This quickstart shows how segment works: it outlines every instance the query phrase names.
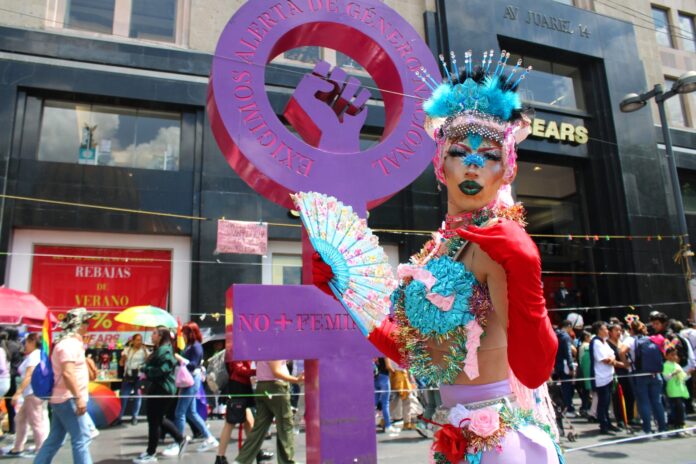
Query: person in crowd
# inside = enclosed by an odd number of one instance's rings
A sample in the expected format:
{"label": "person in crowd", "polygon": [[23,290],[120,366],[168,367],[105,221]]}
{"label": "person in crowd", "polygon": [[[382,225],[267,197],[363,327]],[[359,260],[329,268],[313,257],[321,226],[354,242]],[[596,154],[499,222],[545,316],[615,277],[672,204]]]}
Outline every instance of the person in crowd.
{"label": "person in crowd", "polygon": [[621,342],[623,332],[623,326],[619,323],[615,323],[610,326],[609,331],[608,344],[614,353],[615,359],[619,361],[615,366],[615,372],[618,384],[621,388],[617,386],[614,390],[612,396],[612,400],[614,415],[619,428],[626,426],[633,421],[633,414],[635,402],[632,385],[629,376],[629,347]]}
{"label": "person in crowd", "polygon": [[[679,357],[678,352],[673,343],[667,342],[666,354],[665,355],[666,359],[663,368],[662,375],[667,384],[665,389],[671,412],[671,421],[670,425],[675,429],[681,429],[685,427],[685,400],[689,398],[689,393],[686,384],[686,373],[679,363]],[[685,437],[690,436],[684,432],[678,432],[676,436]]]}
{"label": "person in crowd", "polygon": [[34,461],[35,464],[50,464],[66,438],[66,434],[70,434],[73,459],[74,464],[92,464],[89,448],[92,439],[90,431],[87,410],[89,374],[86,362],[83,337],[87,332],[90,319],[93,315],[84,308],[76,308],[67,312],[65,318],[58,324],[61,331],[56,334],[56,341],[51,354],[51,360],[54,376],[54,385],[50,400],[52,415],[49,435],[43,443]]}
{"label": "person in crowd", "polygon": [[35,396],[31,384],[31,377],[35,367],[40,363],[40,352],[38,348],[39,338],[38,334],[31,333],[26,336],[24,343],[25,349],[25,357],[18,369],[18,374],[21,379],[17,391],[12,398],[12,403],[18,412],[15,417],[16,427],[16,434],[13,446],[5,454],[11,456],[32,457],[31,453],[25,452],[25,445],[27,440],[28,428],[31,427],[33,433],[35,449],[39,451],[49,432],[49,424],[44,409],[45,401]]}
{"label": "person in crowd", "polygon": [[592,337],[591,333],[583,330],[580,336],[580,345],[578,349],[578,362],[580,374],[583,379],[584,380],[576,382],[581,400],[580,415],[588,417],[592,402],[591,396],[592,392],[591,380],[592,374],[590,368],[590,352],[589,348]]}
{"label": "person in crowd", "polygon": [[141,389],[140,371],[144,365],[149,353],[143,342],[141,334],[135,334],[126,348],[122,353],[118,363],[123,367],[123,380],[120,391],[121,403],[121,410],[116,423],[120,424],[126,411],[130,399],[133,399],[133,405],[131,421],[131,425],[137,425],[139,412],[142,404]]}
{"label": "person in crowd", "polygon": [[416,425],[416,431],[424,438],[432,438],[433,432],[433,424],[431,423],[438,407],[440,407],[442,403],[439,391],[437,388],[428,387],[427,380],[417,378],[416,381],[419,391],[419,396],[423,409],[423,414],[419,416]]}
{"label": "person in crowd", "polygon": [[561,380],[560,386],[563,399],[563,405],[566,416],[572,418],[576,416],[575,409],[573,405],[574,383],[572,380],[576,375],[575,362],[572,351],[572,344],[573,326],[572,322],[568,320],[564,320],[560,328],[555,331],[558,339],[558,350],[556,354],[556,358],[553,375],[554,380]]}
{"label": "person in crowd", "polygon": [[665,432],[667,428],[664,408],[662,402],[663,380],[661,375],[664,361],[661,349],[647,334],[647,327],[637,319],[631,322],[631,329],[635,339],[635,348],[634,363],[635,367],[634,392],[639,414],[641,418],[643,432],[647,434],[651,433],[653,415],[658,424],[658,432]]}
{"label": "person in crowd", "polygon": [[605,435],[610,435],[620,430],[611,424],[609,418],[609,410],[611,398],[612,385],[614,374],[614,368],[619,363],[607,341],[609,333],[606,323],[602,321],[596,321],[592,327],[595,335],[590,344],[591,356],[593,375],[593,386],[596,393],[598,401],[597,408],[597,418],[599,422],[600,430],[600,434]]}
{"label": "person in crowd", "polygon": [[[299,384],[292,384],[293,400],[292,404],[294,412],[294,416],[293,420],[295,428],[295,432],[298,433],[304,431],[306,426],[305,419],[305,397],[303,393],[303,385]],[[304,360],[294,360],[293,363],[292,375],[297,377],[304,372]]]}
{"label": "person in crowd", "polygon": [[97,369],[100,370],[107,371],[110,369],[111,357],[110,353],[107,351],[102,351],[99,356],[97,363]]}
{"label": "person in crowd", "polygon": [[251,464],[257,457],[263,442],[274,418],[276,422],[277,436],[276,443],[279,463],[288,464],[295,463],[294,456],[294,437],[289,383],[302,383],[304,379],[304,373],[297,376],[290,375],[285,359],[274,361],[261,361],[257,363],[256,380],[257,378],[256,403],[257,412],[254,425],[234,462],[238,464]]}
{"label": "person in crowd", "polygon": [[[229,378],[226,393],[228,397],[225,415],[225,421],[221,433],[216,457],[215,464],[229,464],[225,455],[233,431],[236,425],[244,423],[245,434],[248,438],[254,425],[253,409],[255,405],[251,380],[256,374],[256,369],[253,369],[250,361],[235,361],[227,363]],[[273,459],[274,453],[260,449],[256,457],[257,463]]]}
{"label": "person in crowd", "polygon": [[575,294],[570,290],[566,287],[565,281],[560,281],[558,290],[554,293],[554,300],[558,308],[573,307],[574,305],[574,298]]}
{"label": "person in crowd", "polygon": [[6,337],[0,340],[0,396],[4,397],[10,390],[11,384],[11,364],[7,338]]}
{"label": "person in crowd", "polygon": [[174,357],[174,351],[171,334],[168,328],[161,326],[154,329],[151,336],[153,351],[147,358],[142,368],[141,379],[146,379],[148,385],[145,392],[148,397],[147,411],[148,431],[148,449],[132,461],[136,464],[147,464],[157,462],[157,447],[162,429],[173,437],[177,445],[177,453],[179,457],[184,453],[190,439],[182,435],[179,430],[165,415],[172,405],[176,391],[174,369],[177,363]]}
{"label": "person in crowd", "polygon": [[[694,405],[693,400],[696,395],[696,375],[693,373],[687,380],[687,386],[691,397],[685,401],[687,414],[694,414]],[[688,341],[691,347],[692,351],[696,353],[696,322],[690,320],[688,327],[682,330],[680,334]]]}
{"label": "person in crowd", "polygon": [[390,383],[392,392],[390,396],[389,403],[390,410],[389,415],[391,421],[402,420],[403,425],[402,430],[416,430],[416,417],[422,412],[419,404],[416,399],[415,382],[410,375],[408,370],[396,364],[393,370],[390,374]]}
{"label": "person in crowd", "polygon": [[381,357],[376,359],[375,364],[375,375],[374,379],[375,397],[376,406],[380,408],[382,412],[383,424],[383,431],[390,434],[397,434],[401,431],[392,424],[390,414],[390,392],[391,388],[390,381],[390,376],[394,369],[391,362],[388,358]]}
{"label": "person in crowd", "polygon": [[[178,400],[175,411],[175,423],[179,433],[184,434],[186,420],[190,419],[202,434],[203,442],[199,447],[198,451],[206,451],[213,448],[217,448],[218,442],[207,429],[205,422],[198,413],[196,407],[196,396],[201,386],[203,357],[204,353],[202,345],[202,335],[198,326],[195,322],[189,322],[183,326],[182,331],[186,346],[181,354],[174,354],[177,360],[183,368],[188,369],[194,380],[193,385],[187,388],[180,388],[178,394]],[[162,453],[167,456],[174,455],[178,452],[177,445],[173,445]]]}
{"label": "person in crowd", "polygon": [[5,404],[7,412],[8,422],[8,434],[12,435],[16,433],[15,420],[16,411],[12,403],[11,399],[17,391],[17,385],[16,381],[18,373],[18,368],[23,359],[23,348],[19,338],[19,333],[16,327],[6,327],[4,334],[0,334],[0,339],[6,336],[5,348],[10,367],[10,388],[5,394]]}
{"label": "person in crowd", "polygon": [[680,359],[679,360],[680,365],[687,375],[692,375],[696,370],[696,360],[693,348],[689,339],[685,337],[682,333],[685,329],[683,323],[677,320],[670,320],[669,327],[671,334],[670,340],[674,342]]}

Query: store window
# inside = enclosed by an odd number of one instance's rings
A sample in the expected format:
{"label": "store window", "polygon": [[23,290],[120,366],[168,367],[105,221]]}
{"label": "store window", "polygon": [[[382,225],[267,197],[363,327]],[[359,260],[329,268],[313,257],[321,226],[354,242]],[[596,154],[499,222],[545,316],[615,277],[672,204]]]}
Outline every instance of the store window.
{"label": "store window", "polygon": [[108,34],[112,33],[114,18],[115,0],[69,0],[67,6],[65,26],[70,28]]}
{"label": "store window", "polygon": [[342,67],[345,71],[357,71],[362,74],[365,73],[365,69],[349,56],[335,50],[328,48],[312,46],[307,46],[289,50],[273,60],[274,63],[283,63],[304,65],[313,67],[316,62],[323,60],[328,62],[333,65]]}
{"label": "store window", "polygon": [[[511,55],[508,63],[514,64],[521,57],[524,66],[532,66],[534,71],[534,79],[525,79],[520,83],[518,91],[522,99],[526,101],[560,107],[585,110],[586,107],[580,71],[578,67],[571,66],[537,58],[520,55]],[[510,65],[507,70],[506,75],[514,68]]]}
{"label": "store window", "polygon": [[54,100],[46,100],[43,106],[38,155],[40,161],[84,164],[175,171],[179,170],[179,158],[181,126],[181,113],[157,111],[141,108],[101,105]]}
{"label": "store window", "polygon": [[666,47],[673,47],[672,39],[669,28],[668,11],[662,8],[652,6],[652,12],[653,24],[655,29],[657,44]]}
{"label": "store window", "polygon": [[176,37],[177,0],[132,0],[131,19],[129,37],[161,41],[174,42]]}
{"label": "store window", "polygon": [[187,21],[183,16],[190,8],[190,0],[51,0],[48,9],[48,26],[147,40],[181,44],[183,40],[183,29]]}
{"label": "store window", "polygon": [[691,171],[685,172],[679,171],[679,177],[681,186],[684,209],[687,215],[694,215],[696,218],[696,172]]}
{"label": "store window", "polygon": [[679,18],[679,33],[682,37],[683,46],[684,50],[691,52],[696,52],[696,37],[694,29],[694,17],[695,16],[680,12],[678,16]]}
{"label": "store window", "polygon": [[696,234],[696,171],[692,171],[680,170],[678,174],[679,180],[680,182],[687,227],[692,243]]}
{"label": "store window", "polygon": [[[686,127],[687,125],[687,120],[685,116],[685,110],[683,96],[679,94],[665,100],[665,110],[667,114],[668,123],[673,126]],[[676,81],[675,79],[667,78],[666,77],[664,86],[666,91],[672,88]]]}

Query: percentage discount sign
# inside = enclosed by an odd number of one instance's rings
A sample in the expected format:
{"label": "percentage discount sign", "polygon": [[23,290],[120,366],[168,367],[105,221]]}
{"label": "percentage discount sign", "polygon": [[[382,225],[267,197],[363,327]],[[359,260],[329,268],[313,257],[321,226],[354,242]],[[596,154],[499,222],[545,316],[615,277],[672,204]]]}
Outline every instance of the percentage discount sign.
{"label": "percentage discount sign", "polygon": [[92,319],[93,322],[92,329],[97,329],[101,328],[106,329],[110,329],[114,323],[111,319],[109,314],[105,313],[98,313],[95,318]]}

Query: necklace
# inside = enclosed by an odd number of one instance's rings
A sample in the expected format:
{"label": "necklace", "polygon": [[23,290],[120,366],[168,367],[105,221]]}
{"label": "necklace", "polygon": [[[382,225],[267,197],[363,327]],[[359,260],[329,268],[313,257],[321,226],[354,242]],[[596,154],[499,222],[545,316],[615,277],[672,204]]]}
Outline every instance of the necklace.
{"label": "necklace", "polygon": [[491,219],[496,218],[503,218],[519,223],[522,227],[526,227],[525,214],[525,210],[521,203],[516,203],[510,206],[506,206],[484,207],[478,210],[471,212],[465,212],[454,215],[447,214],[445,218],[445,228],[441,231],[446,238],[451,237],[456,229],[463,228],[473,225],[480,227]]}
{"label": "necklace", "polygon": [[474,225],[479,226],[486,222],[492,218],[497,217],[496,211],[491,208],[485,207],[478,210],[470,212],[465,212],[453,215],[447,214],[445,220],[446,229],[450,230],[453,224],[457,224],[461,227],[466,227],[470,225]]}

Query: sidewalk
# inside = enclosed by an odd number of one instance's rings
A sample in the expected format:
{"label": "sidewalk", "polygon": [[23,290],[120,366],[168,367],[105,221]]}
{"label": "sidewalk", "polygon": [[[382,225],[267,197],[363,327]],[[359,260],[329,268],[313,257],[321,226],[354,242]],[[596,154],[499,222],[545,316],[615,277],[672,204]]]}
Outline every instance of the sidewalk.
{"label": "sidewalk", "polygon": [[[670,438],[662,440],[651,439],[567,453],[566,460],[568,464],[616,463],[649,464],[665,463],[674,464],[696,463],[696,436],[689,438]],[[136,456],[145,450],[147,438],[147,423],[143,420],[136,426],[124,425],[103,430],[90,447],[95,464],[128,464]],[[402,431],[399,436],[391,437],[382,433],[378,434],[378,462],[392,464],[419,464],[427,462],[431,441],[422,438],[414,431]],[[571,419],[579,438],[575,443],[562,440],[561,445],[565,450],[630,436],[622,432],[614,437],[598,436],[598,424],[590,424],[584,418]],[[193,443],[180,463],[213,464],[215,456],[214,450],[203,453],[196,453],[197,444]],[[296,435],[296,461],[305,463],[305,434]],[[54,461],[55,464],[68,464],[72,462],[69,441],[63,447]],[[237,444],[235,432],[227,454],[230,463],[236,455]],[[211,420],[209,426],[214,435],[218,436],[223,424],[222,420]],[[27,459],[15,458],[0,459],[5,463],[25,464],[31,462]],[[275,439],[265,441],[264,448],[275,452]],[[176,459],[160,458],[161,463],[176,463]],[[691,416],[687,426],[696,426],[696,417]],[[165,446],[160,446],[159,451],[163,450]],[[1,446],[9,444],[2,441]]]}

